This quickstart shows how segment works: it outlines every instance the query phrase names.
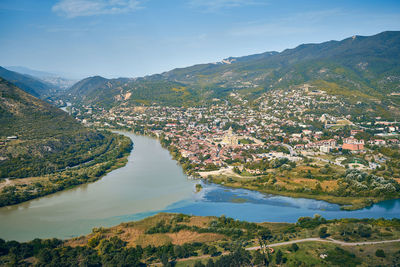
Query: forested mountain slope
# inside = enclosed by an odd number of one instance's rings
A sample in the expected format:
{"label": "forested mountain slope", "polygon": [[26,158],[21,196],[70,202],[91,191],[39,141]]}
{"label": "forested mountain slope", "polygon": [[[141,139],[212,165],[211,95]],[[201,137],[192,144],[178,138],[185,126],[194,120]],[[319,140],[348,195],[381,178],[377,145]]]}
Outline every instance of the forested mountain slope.
{"label": "forested mountain slope", "polygon": [[206,105],[212,102],[228,98],[232,92],[238,93],[246,99],[251,100],[255,99],[268,90],[300,86],[306,83],[328,93],[373,104],[380,105],[383,109],[400,104],[400,98],[394,95],[400,91],[400,32],[395,31],[381,33],[373,36],[355,36],[339,41],[330,41],[318,44],[304,44],[292,49],[287,49],[280,53],[276,52],[270,52],[238,58],[229,58],[218,63],[202,64],[189,67],[176,69],[160,74],[134,79],[115,79],[109,80],[99,77],[88,78],[73,86],[69,92],[70,98],[87,105],[101,105],[106,106],[141,104],[190,105]]}
{"label": "forested mountain slope", "polygon": [[[6,80],[0,78],[0,138],[1,142],[0,149],[0,177],[25,177],[38,176],[50,173],[88,161],[105,152],[113,141],[113,137],[110,133],[97,131],[86,128],[65,112],[41,100],[30,95]],[[6,140],[10,136],[18,136],[17,140]]]}

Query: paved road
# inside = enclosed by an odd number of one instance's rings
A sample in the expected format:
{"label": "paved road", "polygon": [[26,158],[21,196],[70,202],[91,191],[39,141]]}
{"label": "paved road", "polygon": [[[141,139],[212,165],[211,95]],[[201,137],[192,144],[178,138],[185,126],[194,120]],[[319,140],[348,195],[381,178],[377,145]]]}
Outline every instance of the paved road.
{"label": "paved road", "polygon": [[[400,242],[400,239],[392,240],[375,241],[357,242],[347,242],[336,240],[329,238],[325,239],[319,238],[305,238],[307,239],[302,239],[272,244],[269,244],[268,247],[274,247],[293,244],[293,243],[310,242],[328,242],[338,244],[344,246],[350,246],[365,245],[369,245],[387,243]],[[247,250],[256,250],[261,248],[257,246],[255,247],[247,248]]]}
{"label": "paved road", "polygon": [[335,161],[333,161],[317,157],[312,157],[316,160],[318,160],[332,164],[337,165],[341,167],[345,167],[343,164],[339,163],[338,163]]}
{"label": "paved road", "polygon": [[289,149],[291,157],[292,156],[296,156],[297,155],[292,146],[291,146],[287,144],[281,144],[284,146]]}

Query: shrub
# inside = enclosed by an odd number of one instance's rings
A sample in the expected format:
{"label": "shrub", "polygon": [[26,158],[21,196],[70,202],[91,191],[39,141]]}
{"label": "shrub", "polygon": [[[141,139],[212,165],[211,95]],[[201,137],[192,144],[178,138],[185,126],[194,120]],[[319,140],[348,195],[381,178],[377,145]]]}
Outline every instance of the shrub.
{"label": "shrub", "polygon": [[376,255],[378,257],[385,258],[386,256],[384,250],[380,249],[376,250],[375,256]]}

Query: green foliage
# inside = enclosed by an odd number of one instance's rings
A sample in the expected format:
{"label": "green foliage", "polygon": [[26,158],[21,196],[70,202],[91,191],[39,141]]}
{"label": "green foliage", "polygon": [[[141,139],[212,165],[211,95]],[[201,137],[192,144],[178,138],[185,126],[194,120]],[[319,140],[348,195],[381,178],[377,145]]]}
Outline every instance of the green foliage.
{"label": "green foliage", "polygon": [[378,257],[385,258],[386,256],[384,250],[380,249],[376,250],[375,256],[376,255]]}
{"label": "green foliage", "polygon": [[279,248],[276,253],[275,260],[276,264],[281,264],[283,260],[283,254],[281,250]]}
{"label": "green foliage", "polygon": [[[390,108],[394,101],[389,95],[393,92],[397,92],[399,83],[397,78],[400,72],[398,64],[400,57],[399,45],[400,41],[399,32],[384,32],[373,36],[350,38],[337,42],[331,41],[319,44],[309,44],[301,45],[293,49],[288,49],[280,53],[266,53],[237,58],[230,64],[200,64],[138,79],[114,79],[106,80],[100,77],[91,77],[79,83],[70,91],[73,96],[87,104],[96,104],[104,106],[113,106],[123,103],[148,105],[152,103],[171,105],[211,105],[214,99],[227,100],[234,104],[238,101],[231,96],[232,92],[251,101],[257,98],[272,87],[282,89],[307,83],[314,85],[330,94],[338,95],[353,103],[362,99],[362,104],[344,108],[355,117],[361,116],[372,117],[377,115],[387,118],[399,117],[399,113]],[[124,100],[121,96],[122,90],[122,96],[128,92],[132,94],[129,100]],[[374,100],[379,98],[380,102]]]}
{"label": "green foliage", "polygon": [[202,228],[195,226],[189,226],[185,224],[179,224],[179,222],[175,220],[176,221],[167,222],[163,220],[159,222],[154,226],[146,230],[146,234],[167,233],[174,233],[178,232],[182,230],[188,230],[200,233],[217,233],[225,235],[235,239],[240,238],[247,240],[254,238],[260,233],[264,233],[265,235],[270,234],[270,230],[256,224],[243,221],[236,220],[222,216],[215,220],[211,221],[208,228]]}
{"label": "green foliage", "polygon": [[319,230],[318,234],[321,238],[325,238],[330,235],[327,233],[328,228],[326,227],[321,227]]}
{"label": "green foliage", "polygon": [[336,192],[336,195],[341,196],[354,196],[377,197],[384,197],[388,198],[391,197],[400,196],[400,186],[394,179],[388,178],[379,177],[375,175],[366,173],[359,170],[348,169],[341,180],[339,180],[339,187]]}
{"label": "green foliage", "polygon": [[[15,204],[35,198],[46,195],[78,185],[85,183],[92,182],[98,179],[113,168],[117,163],[118,158],[130,152],[132,148],[132,141],[127,137],[109,133],[104,133],[110,136],[112,142],[104,152],[91,161],[72,168],[68,168],[60,172],[56,172],[50,175],[48,182],[39,182],[33,183],[26,187],[17,188],[14,186],[4,186],[0,192],[0,206],[3,206]],[[19,163],[22,169],[22,163]]]}
{"label": "green foliage", "polygon": [[326,261],[330,262],[330,264],[340,266],[347,266],[351,267],[356,266],[361,264],[361,259],[358,258],[353,254],[341,248],[337,247],[336,248],[327,252],[328,257],[327,255]]}
{"label": "green foliage", "polygon": [[[105,131],[101,132],[86,128],[63,111],[26,93],[17,87],[0,78],[0,110],[4,111],[0,116],[0,140],[5,140],[7,136],[17,135],[19,139],[6,142],[6,144],[0,147],[0,178],[20,178],[50,175],[49,183],[43,183],[37,182],[30,184],[26,190],[21,190],[12,186],[4,187],[0,193],[0,206],[15,204],[24,201],[68,188],[76,185],[93,181],[99,178],[114,166],[118,159],[130,152],[132,148],[132,143],[129,138]],[[83,167],[87,168],[83,172]]]}
{"label": "green foliage", "polygon": [[315,215],[312,219],[312,217],[300,217],[297,222],[296,225],[302,228],[308,228],[313,229],[317,227],[322,224],[324,224],[327,222],[325,218],[324,218],[319,215]]}
{"label": "green foliage", "polygon": [[295,243],[292,244],[290,250],[291,248],[291,251],[295,252],[299,250],[299,246]]}

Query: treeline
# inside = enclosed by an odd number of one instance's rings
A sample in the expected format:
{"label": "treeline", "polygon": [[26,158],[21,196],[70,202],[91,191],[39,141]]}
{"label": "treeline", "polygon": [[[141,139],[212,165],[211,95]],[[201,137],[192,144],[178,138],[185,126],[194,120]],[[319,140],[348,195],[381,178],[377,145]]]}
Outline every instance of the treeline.
{"label": "treeline", "polygon": [[260,231],[267,229],[257,224],[244,221],[235,220],[224,216],[221,216],[216,219],[211,221],[208,227],[191,226],[184,224],[178,224],[172,220],[171,222],[163,221],[158,222],[154,227],[149,228],[146,232],[146,234],[167,233],[174,233],[178,232],[182,230],[188,230],[193,232],[202,233],[215,233],[222,234],[231,238],[235,239],[250,240],[256,237],[259,232]]}
{"label": "treeline", "polygon": [[[304,253],[304,248],[297,244],[293,244],[282,250],[278,249],[272,254],[267,247],[274,239],[272,232],[266,227],[259,224],[240,221],[222,216],[209,222],[209,226],[203,229],[207,232],[223,233],[227,236],[225,240],[216,244],[195,242],[176,245],[170,243],[159,246],[139,246],[131,247],[117,236],[110,237],[107,231],[91,237],[86,245],[70,247],[68,241],[63,241],[56,239],[42,240],[38,238],[28,242],[6,241],[0,239],[0,266],[146,266],[151,265],[174,266],[178,260],[200,256],[208,257],[208,260],[197,261],[194,266],[200,267],[239,266],[273,266],[283,264],[287,262],[296,266],[302,266],[303,256],[296,258],[296,252]],[[280,230],[280,234],[300,232],[305,229],[312,232],[319,229],[320,237],[341,234],[344,240],[350,238],[373,238],[382,234],[376,231],[382,229],[400,229],[400,219],[341,219],[327,220],[317,215],[313,217],[300,217],[296,224],[289,224]],[[327,248],[327,257],[323,261],[326,265],[353,266],[359,265],[363,261],[351,253],[340,248]],[[190,216],[180,214],[175,216],[169,221],[164,221],[147,230],[147,234],[165,233],[183,230],[202,232],[195,228],[174,228],[177,224],[190,222]],[[259,245],[265,249],[250,251],[244,249],[249,243],[245,241],[249,238],[258,241]],[[233,230],[230,236],[229,231],[234,229],[249,233],[245,235],[237,235]]]}
{"label": "treeline", "polygon": [[[21,147],[17,145],[10,147],[11,151],[6,157],[9,159],[0,162],[0,177],[4,178],[11,177],[19,178],[40,176],[53,173],[68,168],[93,160],[113,148],[110,146],[115,146],[115,138],[113,134],[106,132],[85,131],[73,136],[62,136],[55,140],[47,140],[34,142],[26,147]],[[18,150],[27,150],[26,153],[12,152]],[[42,150],[37,153],[33,151]],[[27,152],[32,151],[32,153]]]}
{"label": "treeline", "polygon": [[[5,241],[0,238],[0,265],[5,266],[87,266],[95,267],[106,266],[152,266],[155,264],[165,266],[175,266],[178,260],[198,256],[200,252],[203,255],[208,255],[209,259],[204,263],[199,260],[193,265],[197,267],[275,266],[283,264],[288,261],[288,254],[279,249],[274,254],[245,250],[240,243],[237,244],[225,254],[215,253],[215,247],[200,243],[177,245],[170,244],[157,247],[151,246],[143,247],[139,246],[133,247],[128,247],[126,242],[114,236],[108,239],[103,239],[96,247],[84,246],[79,246],[73,247],[65,245],[64,241],[56,239],[44,240],[36,239],[32,241],[24,243],[20,243],[16,241]],[[325,259],[327,264],[345,266],[355,266],[363,262],[353,254],[340,248],[335,248],[328,251],[328,257]],[[289,249],[290,253],[294,253],[302,249],[297,244],[293,244]],[[301,265],[302,261],[299,259],[293,263]]]}
{"label": "treeline", "polygon": [[110,142],[107,146],[107,150],[95,157],[90,161],[75,168],[68,168],[63,171],[50,175],[48,180],[34,182],[24,187],[8,186],[3,187],[0,194],[0,207],[10,205],[16,204],[53,193],[82,184],[95,181],[119,164],[119,159],[130,153],[132,149],[132,142],[130,138],[120,135],[110,133]]}
{"label": "treeline", "polygon": [[[213,257],[221,255],[214,246],[196,242],[189,244],[177,245],[169,244],[157,247],[153,246],[141,247],[142,246],[128,247],[126,242],[115,236],[108,239],[102,239],[99,243],[94,246],[77,246],[75,247],[67,246],[63,240],[53,239],[46,240],[36,239],[30,242],[20,243],[16,241],[5,241],[0,238],[0,265],[15,266],[121,266],[146,266],[151,263],[160,263],[164,266],[174,266],[177,260],[200,255],[199,253]],[[226,266],[225,263],[230,262],[245,262],[251,259],[250,253],[242,249],[238,249],[227,256],[224,256],[218,259],[213,266]]]}
{"label": "treeline", "polygon": [[400,197],[400,185],[393,179],[380,177],[373,174],[369,174],[356,169],[352,169],[346,171],[342,178],[338,180],[339,185],[338,189],[334,193],[339,196],[354,196],[375,197],[392,198],[396,197]]}
{"label": "treeline", "polygon": [[281,167],[285,167],[285,169],[289,169],[289,170],[296,167],[296,163],[292,161],[285,157],[277,159],[272,160],[264,159],[260,160],[262,161],[247,163],[243,167],[254,170],[259,170],[263,172],[267,171],[269,169],[276,169]]}

